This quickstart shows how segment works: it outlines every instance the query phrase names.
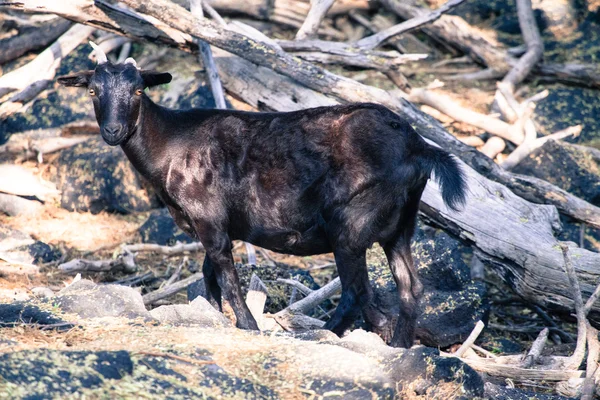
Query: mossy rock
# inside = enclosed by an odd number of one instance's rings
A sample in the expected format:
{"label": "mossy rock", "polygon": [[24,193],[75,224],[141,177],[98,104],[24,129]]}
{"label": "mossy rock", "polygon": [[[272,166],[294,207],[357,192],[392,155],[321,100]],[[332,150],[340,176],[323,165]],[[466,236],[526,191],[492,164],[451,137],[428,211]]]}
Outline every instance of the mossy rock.
{"label": "mossy rock", "polygon": [[152,191],[135,170],[121,149],[117,147],[108,146],[99,136],[62,151],[57,161],[56,175],[52,178],[61,192],[61,206],[70,211],[79,211],[97,213],[103,211],[120,213],[125,214],[133,212],[146,211],[158,206],[159,204]]}
{"label": "mossy rock", "polygon": [[555,141],[549,141],[540,148],[536,150],[514,168],[514,172],[537,177],[547,181],[595,205],[600,207],[600,170],[597,164],[590,155],[579,151],[576,147],[562,144]]}
{"label": "mossy rock", "polygon": [[[440,230],[435,230],[419,223],[412,245],[412,252],[414,260],[425,289],[419,305],[419,316],[417,322],[417,336],[423,344],[436,347],[445,347],[464,340],[472,330],[478,320],[486,320],[489,311],[485,285],[470,279],[470,270],[464,259],[471,256],[470,249]],[[370,278],[375,294],[375,306],[390,317],[389,331],[393,331],[399,311],[399,301],[397,289],[383,250],[377,245],[366,254]]]}
{"label": "mossy rock", "polygon": [[138,230],[142,243],[153,243],[163,245],[173,245],[177,242],[188,243],[195,241],[180,229],[175,223],[167,208],[162,208],[151,212],[147,219]]}

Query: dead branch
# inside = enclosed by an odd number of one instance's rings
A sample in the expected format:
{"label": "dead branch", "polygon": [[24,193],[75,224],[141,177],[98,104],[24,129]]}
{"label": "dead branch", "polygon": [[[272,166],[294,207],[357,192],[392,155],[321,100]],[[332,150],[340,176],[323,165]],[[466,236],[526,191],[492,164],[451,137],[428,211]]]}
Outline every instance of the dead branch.
{"label": "dead branch", "polygon": [[6,276],[7,275],[35,275],[39,274],[39,267],[32,264],[20,262],[21,261],[14,260],[8,255],[7,255],[0,251],[0,275]]}
{"label": "dead branch", "polygon": [[123,271],[127,273],[135,272],[137,269],[133,254],[129,253],[122,254],[124,255],[119,255],[116,259],[104,260],[93,260],[75,259],[59,265],[58,268],[62,273],[93,272],[110,272]]}
{"label": "dead branch", "polygon": [[162,284],[161,284],[160,288],[171,285],[175,282],[180,278],[183,267],[187,264],[188,260],[188,256],[185,256],[182,261],[178,266],[175,271],[169,278],[169,279]]}
{"label": "dead branch", "polygon": [[599,284],[588,299],[584,307],[584,310],[586,317],[594,305],[600,295],[600,284]]}
{"label": "dead branch", "polygon": [[505,169],[509,170],[515,167],[523,160],[529,156],[532,152],[541,147],[547,142],[551,140],[560,140],[571,136],[576,137],[579,135],[582,130],[582,125],[576,125],[543,137],[535,139],[532,141],[525,142],[514,150],[500,165]]}
{"label": "dead branch", "polygon": [[297,289],[301,292],[306,296],[314,292],[314,291],[303,284],[297,280],[291,279],[278,278],[275,282],[282,283],[283,283],[293,287]]}
{"label": "dead branch", "polygon": [[[197,42],[199,49],[201,62],[204,66],[209,83],[215,102],[216,108],[221,109],[226,109],[227,107],[225,100],[223,89],[213,57],[211,49],[209,44],[202,40],[198,40]],[[203,11],[202,0],[190,0],[190,11],[198,20],[202,20],[204,18]]]}
{"label": "dead branch", "polygon": [[423,25],[434,21],[442,16],[442,14],[450,10],[463,2],[465,0],[449,0],[449,1],[435,10],[428,13],[421,14],[401,23],[358,41],[357,46],[364,49],[373,49],[381,44],[388,39],[392,37],[417,28]]}
{"label": "dead branch", "polygon": [[493,376],[497,376],[511,379],[517,381],[529,380],[552,381],[566,381],[572,378],[580,378],[584,376],[584,371],[572,370],[552,370],[528,369],[510,365],[498,364],[493,361],[497,359],[483,359],[461,358],[462,361],[477,371],[486,373]]}
{"label": "dead branch", "polygon": [[456,120],[470,124],[516,144],[520,144],[524,140],[524,136],[522,132],[517,132],[512,126],[501,120],[470,110],[459,105],[447,97],[436,93],[424,88],[413,88],[408,96],[409,101],[427,105],[436,109]]}
{"label": "dead branch", "polygon": [[11,92],[18,92],[0,106],[0,120],[4,119],[21,109],[23,105],[31,100],[44,90],[55,76],[56,70],[60,64],[61,60],[94,31],[92,27],[80,25],[76,25],[71,28],[49,47],[41,53],[32,61],[22,67],[8,73],[0,77],[0,98]]}
{"label": "dead branch", "polygon": [[597,384],[595,378],[596,371],[598,370],[598,360],[600,353],[600,343],[598,339],[598,331],[587,322],[587,342],[588,350],[586,366],[586,376],[583,384],[581,400],[593,400],[596,390]]}
{"label": "dead branch", "polygon": [[309,311],[341,290],[341,282],[339,278],[336,278],[326,285],[319,289],[314,291],[303,299],[296,302],[275,314],[275,317],[282,316],[286,314],[302,314]]}
{"label": "dead branch", "polygon": [[526,52],[511,69],[501,82],[501,85],[505,86],[510,93],[514,92],[516,86],[520,83],[527,77],[534,67],[542,58],[544,47],[541,36],[538,29],[533,12],[531,0],[517,0],[517,8],[519,24],[527,48]]}
{"label": "dead branch", "polygon": [[477,339],[485,327],[485,325],[482,321],[478,321],[472,331],[468,337],[454,354],[457,357],[462,357],[465,353]]}
{"label": "dead branch", "polygon": [[174,294],[187,288],[190,284],[199,280],[203,278],[203,274],[199,272],[192,275],[186,278],[152,292],[144,295],[143,297],[143,301],[145,305],[149,305],[154,303],[159,300],[170,296]]}
{"label": "dead branch", "polygon": [[560,248],[562,252],[564,260],[564,268],[567,274],[575,306],[577,321],[577,341],[576,348],[572,356],[567,359],[564,364],[564,369],[578,369],[585,355],[586,345],[586,328],[587,322],[583,307],[583,303],[579,281],[575,272],[569,253],[569,247],[565,244],[560,243]]}
{"label": "dead branch", "polygon": [[483,154],[490,158],[490,159],[494,159],[497,155],[503,152],[506,147],[505,141],[501,138],[497,136],[491,136],[479,150]]}
{"label": "dead branch", "polygon": [[56,18],[47,22],[36,28],[25,31],[6,39],[0,40],[0,48],[2,48],[0,55],[0,65],[17,58],[30,51],[39,49],[45,47],[56,39],[72,26],[70,21],[58,18]]}
{"label": "dead branch", "polygon": [[316,35],[321,22],[335,1],[336,0],[311,0],[311,7],[304,22],[298,31],[295,37],[296,40],[304,40],[312,37]]}
{"label": "dead branch", "polygon": [[140,252],[154,252],[168,256],[174,256],[189,252],[194,252],[204,250],[203,246],[200,242],[188,243],[182,243],[178,242],[178,243],[172,246],[166,246],[155,244],[144,243],[128,245],[123,245],[122,248],[125,252],[129,252],[133,253]]}
{"label": "dead branch", "polygon": [[533,343],[528,353],[523,360],[520,366],[522,368],[528,368],[532,367],[535,363],[537,358],[540,356],[542,351],[545,346],[549,333],[549,328],[544,328]]}

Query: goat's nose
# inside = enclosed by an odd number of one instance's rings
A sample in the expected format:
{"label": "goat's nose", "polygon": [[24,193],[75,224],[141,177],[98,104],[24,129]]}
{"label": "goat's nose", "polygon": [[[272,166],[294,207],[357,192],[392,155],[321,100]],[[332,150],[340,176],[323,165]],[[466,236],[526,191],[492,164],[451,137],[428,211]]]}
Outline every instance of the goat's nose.
{"label": "goat's nose", "polygon": [[122,125],[117,123],[113,123],[111,124],[107,124],[104,128],[105,133],[110,136],[117,136],[122,130]]}

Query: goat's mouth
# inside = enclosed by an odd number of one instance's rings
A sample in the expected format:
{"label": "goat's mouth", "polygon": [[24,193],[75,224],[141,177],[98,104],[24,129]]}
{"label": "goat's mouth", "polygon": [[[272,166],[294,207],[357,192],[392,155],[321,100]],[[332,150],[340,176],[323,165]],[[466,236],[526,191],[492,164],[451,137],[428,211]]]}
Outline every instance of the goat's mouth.
{"label": "goat's mouth", "polygon": [[124,142],[127,136],[127,129],[123,126],[109,126],[105,127],[101,130],[103,139],[108,145],[112,146],[116,146]]}

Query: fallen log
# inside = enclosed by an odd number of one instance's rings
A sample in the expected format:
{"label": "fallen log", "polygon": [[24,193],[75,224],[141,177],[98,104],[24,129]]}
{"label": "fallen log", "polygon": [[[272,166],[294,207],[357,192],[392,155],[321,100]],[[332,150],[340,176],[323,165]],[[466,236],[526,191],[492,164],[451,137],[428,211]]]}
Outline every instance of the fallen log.
{"label": "fallen log", "polygon": [[6,39],[0,40],[0,48],[3,50],[0,53],[0,65],[17,58],[30,51],[40,49],[45,47],[65,32],[73,23],[60,17],[47,22],[36,28],[25,30],[25,31]]}

